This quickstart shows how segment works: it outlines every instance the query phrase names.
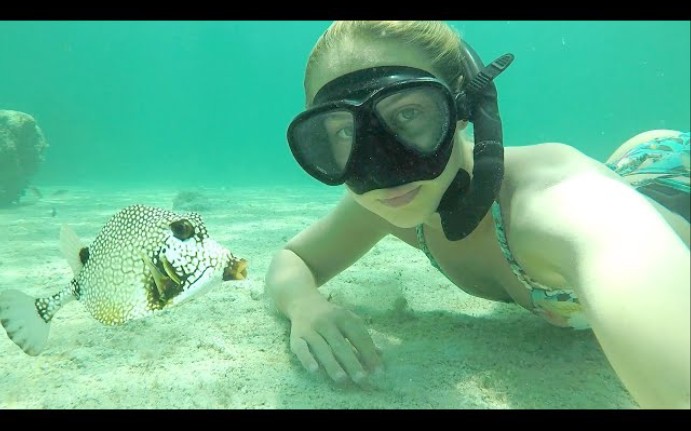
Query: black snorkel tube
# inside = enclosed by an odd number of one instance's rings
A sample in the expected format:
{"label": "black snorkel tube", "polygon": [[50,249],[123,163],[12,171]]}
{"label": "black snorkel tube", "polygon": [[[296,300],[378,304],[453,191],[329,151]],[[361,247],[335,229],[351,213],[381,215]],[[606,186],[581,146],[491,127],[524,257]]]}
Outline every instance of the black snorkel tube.
{"label": "black snorkel tube", "polygon": [[466,171],[461,169],[443,196],[438,208],[444,233],[447,239],[454,241],[463,239],[473,231],[487,213],[498,195],[504,175],[504,152],[502,126],[498,108],[496,87],[492,81],[511,64],[514,58],[513,54],[504,54],[485,68],[477,54],[468,44],[462,42],[463,54],[463,62],[467,83],[456,97],[458,120],[472,121],[474,128],[474,165],[471,179]]}

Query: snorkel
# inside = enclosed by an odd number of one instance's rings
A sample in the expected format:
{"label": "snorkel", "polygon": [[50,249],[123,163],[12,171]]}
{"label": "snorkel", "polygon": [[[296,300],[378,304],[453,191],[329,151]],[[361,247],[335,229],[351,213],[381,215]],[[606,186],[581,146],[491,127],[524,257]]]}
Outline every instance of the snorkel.
{"label": "snorkel", "polygon": [[466,43],[462,43],[464,69],[468,80],[462,91],[455,97],[458,111],[458,119],[473,122],[475,143],[473,153],[474,166],[471,179],[466,171],[460,170],[440,201],[437,211],[440,215],[443,230],[447,240],[454,241],[463,239],[475,229],[486,214],[499,193],[504,174],[504,152],[502,126],[498,108],[496,87],[492,81],[511,64],[514,58],[513,54],[504,54],[485,68],[475,51]]}

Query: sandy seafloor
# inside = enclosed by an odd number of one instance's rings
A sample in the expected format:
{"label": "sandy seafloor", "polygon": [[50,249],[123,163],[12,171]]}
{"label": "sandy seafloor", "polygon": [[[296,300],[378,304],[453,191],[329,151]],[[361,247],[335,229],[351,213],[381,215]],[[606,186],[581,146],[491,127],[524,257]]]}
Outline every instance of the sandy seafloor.
{"label": "sandy seafloor", "polygon": [[[592,332],[555,328],[516,305],[496,303],[467,295],[437,272],[420,252],[389,236],[356,264],[321,288],[323,292],[368,320],[374,341],[381,348],[386,370],[367,390],[353,386],[337,387],[323,373],[315,377],[303,370],[288,348],[289,323],[273,312],[264,297],[263,279],[273,253],[288,239],[328,210],[338,199],[342,189],[317,187],[301,188],[202,188],[209,205],[202,213],[212,236],[250,263],[248,280],[226,283],[202,296],[150,318],[115,327],[104,326],[92,318],[78,301],[69,302],[53,319],[47,349],[37,357],[27,356],[0,331],[0,409],[95,409],[99,408],[190,409],[623,409],[636,408],[600,350]],[[0,290],[14,287],[35,296],[53,294],[73,276],[59,248],[60,224],[69,223],[85,242],[91,241],[110,216],[128,204],[141,203],[170,208],[179,189],[118,189],[40,188],[43,197],[12,208],[0,210]]]}

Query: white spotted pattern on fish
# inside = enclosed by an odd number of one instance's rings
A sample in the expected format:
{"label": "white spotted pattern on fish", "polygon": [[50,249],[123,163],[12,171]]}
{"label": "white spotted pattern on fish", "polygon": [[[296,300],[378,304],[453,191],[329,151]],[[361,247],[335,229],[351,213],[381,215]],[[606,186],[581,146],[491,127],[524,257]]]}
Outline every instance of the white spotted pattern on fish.
{"label": "white spotted pattern on fish", "polygon": [[0,320],[11,339],[28,354],[38,354],[43,348],[47,339],[48,324],[60,307],[74,298],[83,303],[92,316],[103,324],[116,325],[151,315],[157,311],[177,304],[225,280],[238,280],[246,277],[246,260],[235,257],[229,250],[210,238],[201,216],[196,213],[178,213],[159,208],[140,205],[132,205],[115,214],[104,226],[89,247],[74,251],[79,257],[76,276],[63,290],[49,297],[34,299],[16,290],[0,291]]}

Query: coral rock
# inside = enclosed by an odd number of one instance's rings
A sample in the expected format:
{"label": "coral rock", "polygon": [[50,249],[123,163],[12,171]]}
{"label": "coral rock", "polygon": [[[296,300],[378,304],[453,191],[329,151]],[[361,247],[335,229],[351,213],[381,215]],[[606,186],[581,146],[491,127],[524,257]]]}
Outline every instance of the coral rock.
{"label": "coral rock", "polygon": [[21,112],[9,110],[0,110],[0,208],[19,201],[32,177],[38,170],[44,159],[44,153],[48,145],[41,130],[35,120],[31,115]]}

